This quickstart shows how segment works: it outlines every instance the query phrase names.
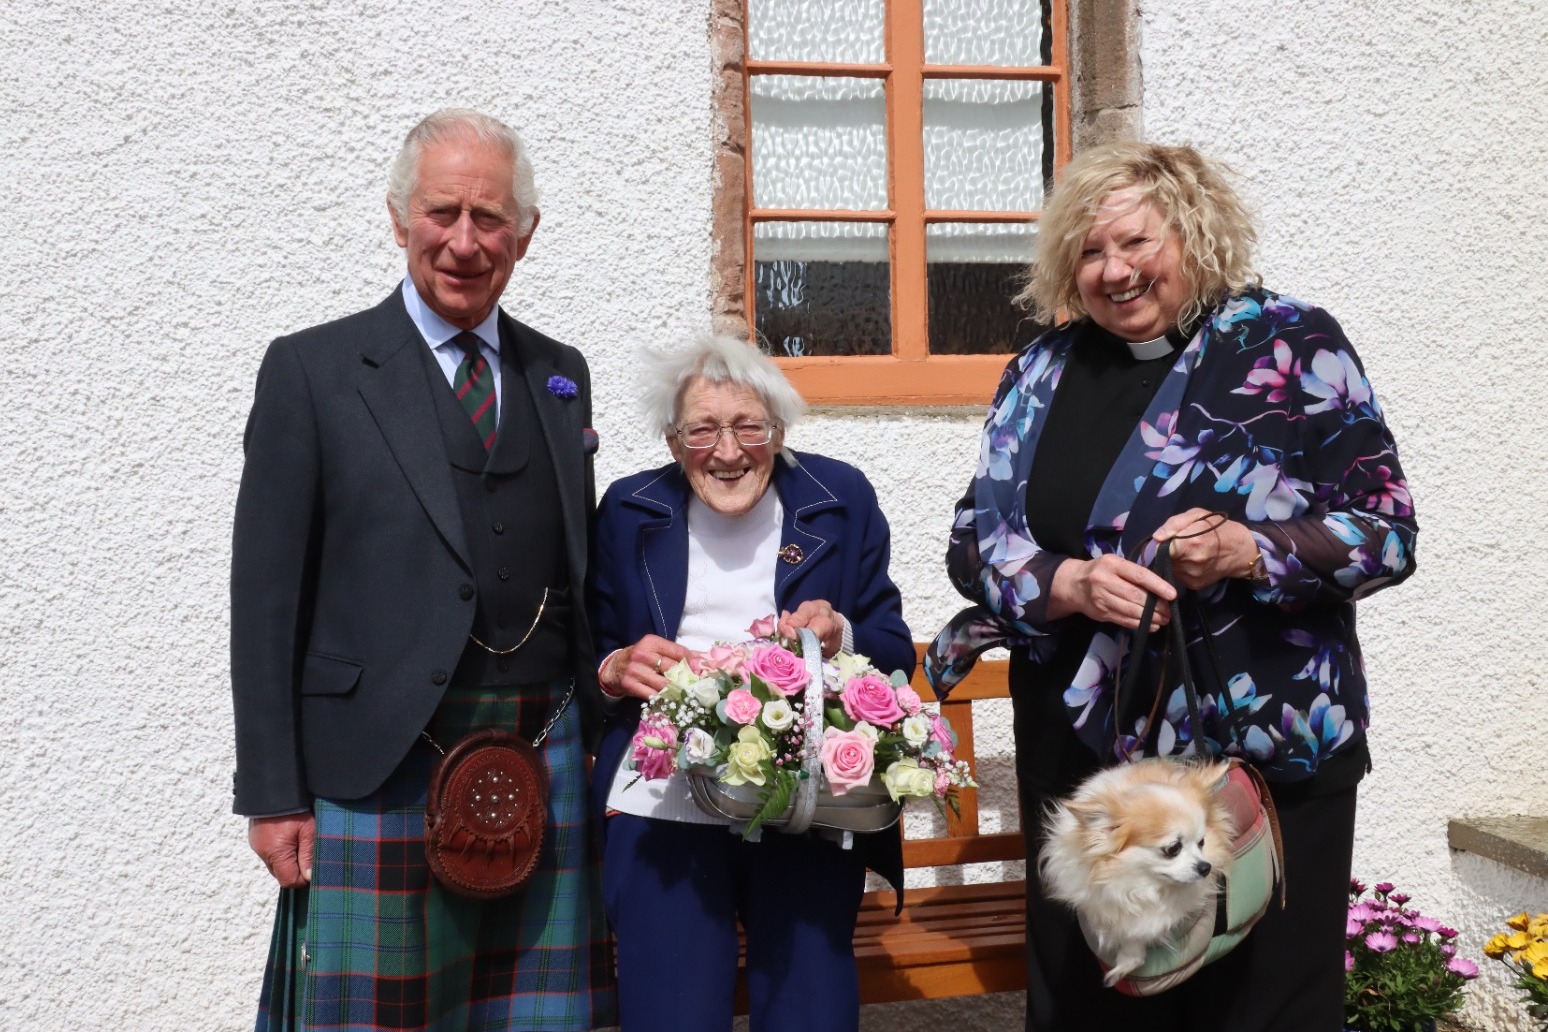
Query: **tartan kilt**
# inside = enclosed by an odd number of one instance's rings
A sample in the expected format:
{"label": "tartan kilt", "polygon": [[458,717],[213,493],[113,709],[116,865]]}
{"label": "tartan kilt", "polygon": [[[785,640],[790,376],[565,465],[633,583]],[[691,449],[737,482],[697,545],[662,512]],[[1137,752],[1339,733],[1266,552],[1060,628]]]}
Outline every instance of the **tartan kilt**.
{"label": "tartan kilt", "polygon": [[[575,1032],[614,1023],[613,957],[600,899],[600,858],[593,829],[587,827],[585,758],[581,742],[579,707],[573,701],[540,749],[549,776],[548,827],[537,870],[523,890],[499,900],[483,901],[456,896],[433,880],[424,858],[424,806],[435,750],[421,740],[377,793],[359,800],[315,800],[317,833],[311,886],[281,891],[256,1026],[257,1032],[376,1032],[381,1029],[443,1032]],[[564,696],[567,680],[524,688],[452,688],[438,709],[430,732],[444,749],[463,734],[488,727],[536,729]]]}

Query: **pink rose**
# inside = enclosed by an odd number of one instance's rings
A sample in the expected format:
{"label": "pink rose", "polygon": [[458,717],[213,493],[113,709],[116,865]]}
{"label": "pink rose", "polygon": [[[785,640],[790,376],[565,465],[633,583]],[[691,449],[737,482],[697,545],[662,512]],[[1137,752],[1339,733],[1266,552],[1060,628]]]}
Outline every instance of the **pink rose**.
{"label": "pink rose", "polygon": [[911,686],[906,684],[897,688],[895,692],[898,703],[908,715],[913,715],[921,710],[922,704],[919,696]]}
{"label": "pink rose", "polygon": [[950,784],[950,777],[946,771],[937,769],[935,777],[934,791],[937,797],[944,798],[947,794]]}
{"label": "pink rose", "polygon": [[707,651],[692,654],[689,659],[690,669],[696,674],[702,676],[708,672],[721,671],[734,675],[741,669],[745,655],[742,649],[725,645],[715,645]]}
{"label": "pink rose", "polygon": [[874,768],[874,743],[868,736],[857,731],[844,732],[832,727],[825,729],[821,750],[821,761],[826,778],[834,795],[842,795],[852,788],[865,785],[870,781]]}
{"label": "pink rose", "polygon": [[934,713],[931,717],[932,723],[932,737],[940,746],[943,751],[948,754],[953,753],[956,745],[956,736],[949,723],[944,716]]}
{"label": "pink rose", "polygon": [[753,649],[744,667],[746,673],[756,676],[768,684],[770,688],[788,697],[801,693],[808,683],[809,677],[804,661],[788,650],[775,645]]}
{"label": "pink rose", "polygon": [[664,720],[652,720],[641,723],[633,738],[632,745],[632,758],[635,770],[648,781],[667,777],[674,771],[678,731],[673,725]]}
{"label": "pink rose", "polygon": [[775,616],[769,615],[756,620],[748,628],[749,635],[754,638],[771,639],[776,632],[777,624]]}
{"label": "pink rose", "polygon": [[888,728],[905,715],[898,703],[897,694],[889,681],[876,674],[868,674],[862,677],[850,679],[843,688],[841,697],[844,710],[854,720],[868,722],[880,728]]}
{"label": "pink rose", "polygon": [[725,717],[735,724],[752,725],[761,712],[762,704],[747,688],[739,688],[730,692],[725,698]]}

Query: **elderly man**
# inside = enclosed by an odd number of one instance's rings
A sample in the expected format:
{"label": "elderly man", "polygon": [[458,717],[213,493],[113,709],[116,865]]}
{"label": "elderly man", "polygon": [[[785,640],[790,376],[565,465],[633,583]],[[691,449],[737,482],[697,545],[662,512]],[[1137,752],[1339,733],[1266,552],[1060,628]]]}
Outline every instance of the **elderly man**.
{"label": "elderly man", "polygon": [[[582,722],[600,707],[590,634],[578,597],[586,576],[587,529],[594,502],[588,369],[581,354],[510,318],[496,304],[539,223],[531,166],[518,135],[492,117],[448,109],[429,116],[409,133],[389,175],[388,210],[409,270],[400,287],[374,308],[273,341],[259,371],[235,520],[232,581],[232,664],[237,756],[234,810],[249,817],[249,842],[282,888],[258,1029],[579,1030],[611,1020],[611,954],[601,924],[594,853],[584,820]],[[486,901],[448,890],[426,866],[424,811],[431,771],[440,753],[462,736],[494,726],[534,739],[548,776],[547,831],[534,875],[512,894]]]}

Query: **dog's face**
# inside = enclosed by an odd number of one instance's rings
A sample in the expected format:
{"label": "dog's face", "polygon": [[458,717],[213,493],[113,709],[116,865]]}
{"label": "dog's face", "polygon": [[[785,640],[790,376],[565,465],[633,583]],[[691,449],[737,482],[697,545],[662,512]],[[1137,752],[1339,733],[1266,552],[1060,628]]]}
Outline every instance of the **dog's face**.
{"label": "dog's face", "polygon": [[1130,777],[1095,786],[1089,797],[1070,801],[1070,809],[1082,824],[1085,852],[1109,868],[1109,878],[1141,878],[1184,885],[1207,879],[1229,860],[1232,832],[1228,816],[1213,804],[1214,775],[1209,769],[1171,765],[1173,769],[1158,768],[1159,778]]}

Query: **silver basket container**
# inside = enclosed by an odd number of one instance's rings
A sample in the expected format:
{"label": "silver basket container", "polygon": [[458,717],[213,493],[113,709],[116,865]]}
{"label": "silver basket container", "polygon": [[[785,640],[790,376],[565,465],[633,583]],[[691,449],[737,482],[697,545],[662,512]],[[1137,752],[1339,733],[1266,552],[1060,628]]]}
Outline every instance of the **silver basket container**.
{"label": "silver basket container", "polygon": [[[820,759],[823,730],[823,685],[820,644],[812,630],[801,628],[799,634],[809,678],[804,699],[804,711],[812,720],[803,751],[802,769],[806,776],[799,781],[794,797],[783,814],[765,820],[761,825],[797,835],[814,827],[849,832],[877,832],[893,826],[901,817],[902,803],[894,801],[877,779],[837,796],[826,785]],[[756,816],[761,788],[753,784],[727,785],[719,780],[725,772],[726,766],[687,768],[688,783],[694,801],[704,813],[743,827]]]}

